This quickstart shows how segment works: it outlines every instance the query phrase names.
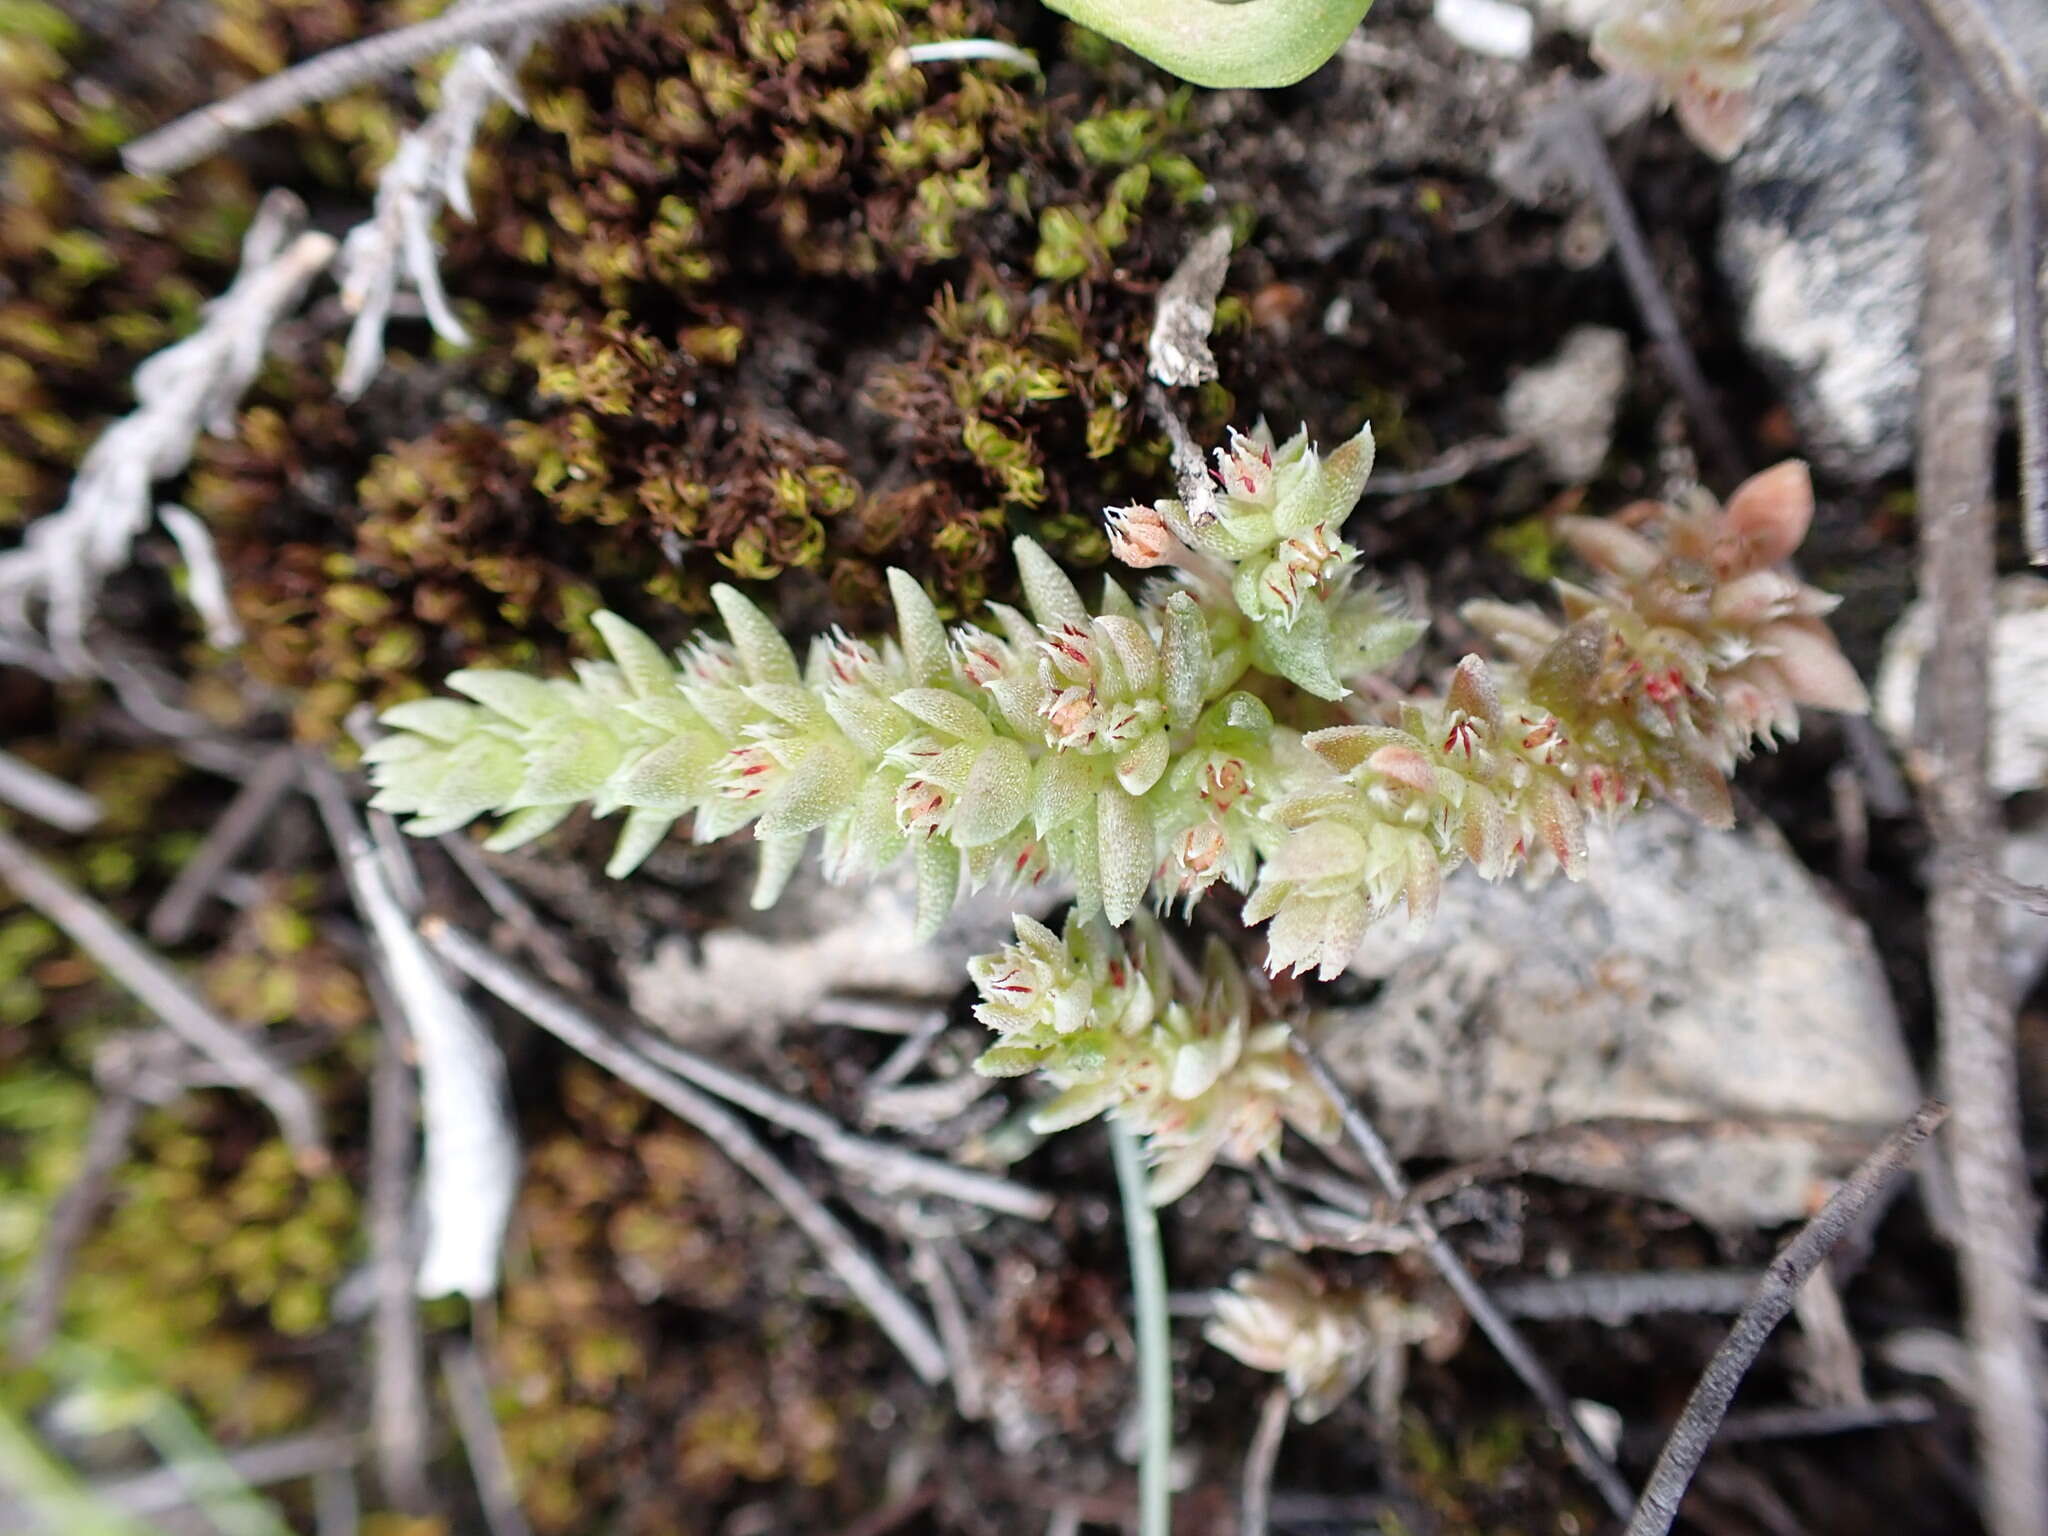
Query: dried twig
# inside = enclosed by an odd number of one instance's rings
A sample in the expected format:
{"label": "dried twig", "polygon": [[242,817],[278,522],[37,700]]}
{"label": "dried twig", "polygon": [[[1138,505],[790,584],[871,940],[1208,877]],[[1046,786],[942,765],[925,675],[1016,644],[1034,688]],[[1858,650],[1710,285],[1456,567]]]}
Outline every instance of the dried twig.
{"label": "dried twig", "polygon": [[1626,1529],[1626,1536],[1663,1536],[1675,1518],[1684,1493],[1712,1441],[1739,1384],[1774,1328],[1794,1306],[1799,1292],[1861,1210],[1890,1183],[1903,1175],[1920,1146],[1948,1114],[1946,1105],[1929,1100],[1852,1173],[1821,1210],[1779,1252],[1701,1378],[1670,1435]]}
{"label": "dried twig", "polygon": [[[1634,1502],[1625,1482],[1580,1424],[1558,1382],[1436,1229],[1425,1209],[1409,1210],[1406,1220],[1417,1235],[1424,1254],[1460,1300],[1472,1318],[1537,1399],[1573,1459],[1617,1517],[1625,1519]],[[1298,1031],[1291,1042],[1315,1080],[1339,1110],[1345,1132],[1391,1200],[1401,1202],[1408,1196],[1408,1183],[1381,1136],[1350,1097],[1343,1091],[1319,1053]]]}
{"label": "dried twig", "polygon": [[529,1536],[530,1528],[521,1508],[516,1477],[506,1453],[490,1399],[489,1384],[474,1347],[466,1341],[454,1341],[442,1347],[441,1363],[453,1416],[468,1460],[490,1536]]}
{"label": "dried twig", "polygon": [[0,750],[0,802],[59,830],[75,834],[90,830],[101,818],[103,810],[97,798],[5,752]]}
{"label": "dried twig", "polygon": [[1976,1364],[1975,1424],[1987,1482],[1987,1524],[2000,1536],[2048,1534],[2048,1435],[2035,1389],[2042,1367],[2041,1342],[2025,1306],[2035,1261],[2037,1224],[2020,1126],[2013,1010],[1999,952],[1997,908],[1975,871],[1997,835],[1998,815],[1986,782],[1992,709],[1988,662],[1996,603],[1993,463],[1997,430],[1996,363],[1989,299],[1996,282],[1991,246],[1996,200],[1993,167],[1954,103],[1931,91],[1925,105],[1928,157],[1922,182],[1928,282],[1920,327],[1922,364],[1917,475],[1922,590],[1935,618],[1923,742],[1911,763],[1934,838],[1929,916],[1941,1083],[1956,1108],[1946,1141],[1958,1195],[1965,1330]]}
{"label": "dried twig", "polygon": [[291,747],[278,747],[262,758],[148,915],[146,930],[153,942],[168,946],[180,944],[188,937],[204,901],[214,892],[223,876],[265,826],[299,779],[297,754]]}
{"label": "dried twig", "polygon": [[240,644],[244,634],[229,596],[226,577],[214,539],[204,521],[188,509],[172,502],[158,506],[158,521],[170,535],[186,567],[187,581],[186,598],[203,623],[208,644],[220,651],[230,651]]}
{"label": "dried twig", "polygon": [[1744,458],[1692,350],[1660,278],[1646,238],[1590,109],[1577,96],[1568,96],[1547,110],[1547,127],[1554,131],[1574,176],[1596,202],[1611,235],[1625,281],[1663,361],[1666,372],[1686,404],[1705,455],[1717,475],[1731,485],[1743,476]]}
{"label": "dried twig", "polygon": [[[619,1043],[651,1063],[739,1107],[813,1142],[827,1160],[871,1178],[882,1190],[901,1189],[940,1194],[1030,1220],[1043,1221],[1051,1216],[1055,1203],[1051,1195],[1001,1177],[961,1167],[853,1134],[820,1109],[787,1097],[743,1075],[634,1025],[613,1032]],[[471,972],[484,985],[496,992],[500,981]]]}
{"label": "dried twig", "polygon": [[567,1001],[498,958],[476,938],[431,915],[420,923],[420,932],[437,953],[568,1046],[694,1126],[764,1187],[782,1206],[929,1385],[946,1380],[948,1365],[944,1349],[931,1327],[824,1205],[757,1140],[740,1119],[702,1092],[659,1069]]}
{"label": "dried twig", "polygon": [[[495,49],[474,44],[463,49],[443,80],[441,104],[420,126],[402,136],[390,162],[380,172],[373,214],[346,235],[336,267],[344,306],[354,317],[336,390],[343,400],[358,399],[383,365],[385,328],[403,286],[415,293],[434,332],[452,345],[465,345],[470,338],[449,304],[440,276],[431,225],[446,205],[468,220],[472,215],[466,180],[470,156],[485,113],[495,100],[523,111],[512,77],[530,42],[530,32],[513,33]],[[479,13],[480,6],[463,7],[464,14]]]}
{"label": "dried twig", "polygon": [[365,1218],[375,1292],[371,1326],[371,1430],[378,1475],[386,1501],[399,1512],[418,1516],[430,1512],[432,1503],[428,1472],[429,1435],[425,1348],[415,1286],[418,1256],[413,1238],[414,1156],[418,1110],[415,1083],[399,1031],[403,1029],[402,1012],[379,969],[371,967],[371,987],[383,1025],[370,1084],[370,1162]]}
{"label": "dried twig", "polygon": [[223,437],[233,432],[235,407],[262,365],[270,330],[294,305],[334,254],[335,242],[324,233],[299,231],[306,211],[296,196],[276,190],[265,197],[244,239],[239,272],[227,290],[207,306],[199,330],[146,359],[134,374],[135,410],[102,433],[85,455],[62,509],[31,523],[20,547],[0,555],[0,631],[32,636],[34,608],[47,606],[47,633],[62,669],[77,673],[93,671],[83,640],[93,595],[103,577],[127,564],[133,542],[148,525],[153,511],[151,486],[185,468],[202,429]]}
{"label": "dried twig", "polygon": [[113,979],[217,1067],[228,1082],[255,1095],[273,1115],[303,1170],[312,1171],[328,1166],[319,1112],[312,1098],[265,1043],[215,1014],[172,968],[106,912],[4,830],[0,832],[0,877],[26,902],[70,936]]}
{"label": "dried twig", "polygon": [[1291,1407],[1291,1398],[1283,1383],[1269,1390],[1261,1406],[1256,1428],[1247,1451],[1240,1507],[1239,1536],[1266,1536],[1269,1526],[1273,1478]]}
{"label": "dried twig", "polygon": [[1755,1270],[1682,1270],[1627,1273],[1586,1273],[1555,1278],[1535,1277],[1502,1281],[1489,1288],[1493,1298],[1510,1316],[1544,1320],[1587,1318],[1615,1327],[1634,1317],[1661,1313],[1733,1315],[1741,1310],[1761,1276]]}
{"label": "dried twig", "polygon": [[911,1271],[930,1299],[938,1332],[947,1352],[956,1407],[964,1420],[980,1421],[988,1416],[987,1385],[967,1313],[947,1266],[931,1239],[920,1237],[914,1240]]}
{"label": "dried twig", "polygon": [[448,833],[435,840],[553,984],[573,993],[587,992],[592,984],[588,975],[574,960],[562,938],[540,918],[526,899],[487,862],[475,842],[461,833]]}
{"label": "dried twig", "polygon": [[[1793,1405],[1729,1412],[1714,1435],[1715,1444],[1749,1443],[1808,1438],[1927,1423],[1937,1417],[1937,1405],[1924,1395],[1908,1393],[1854,1404]],[[1646,1457],[1660,1447],[1662,1437],[1648,1432],[1639,1438],[1633,1431],[1625,1440],[1625,1452]]]}
{"label": "dried twig", "polygon": [[269,125],[297,110],[324,102],[365,84],[399,72],[437,54],[470,44],[489,43],[535,27],[635,0],[496,0],[495,4],[461,8],[428,21],[367,38],[328,51],[181,118],[123,147],[123,164],[136,176],[169,176],[217,152],[238,135]]}
{"label": "dried twig", "polygon": [[1414,471],[1376,471],[1366,484],[1363,494],[1368,497],[1390,497],[1446,487],[1479,470],[1509,461],[1526,453],[1535,445],[1528,439],[1516,435],[1497,438],[1479,438],[1449,449],[1429,465]]}
{"label": "dried twig", "polygon": [[2021,525],[2029,557],[2034,564],[2048,563],[2048,361],[2044,361],[2040,285],[2043,275],[2042,169],[2048,157],[2048,114],[2037,101],[2025,68],[2005,36],[1998,18],[1979,0],[1883,0],[1887,10],[1910,37],[1924,66],[1946,89],[1987,149],[2004,150],[2008,199],[2008,261],[2012,283],[2020,453]]}
{"label": "dried twig", "polygon": [[302,761],[305,777],[342,865],[352,897],[370,933],[379,963],[418,1056],[425,1143],[421,1188],[427,1231],[414,1285],[422,1296],[461,1294],[474,1298],[496,1292],[500,1254],[519,1179],[519,1150],[510,1110],[503,1056],[489,1030],[425,947],[333,768],[310,755]]}

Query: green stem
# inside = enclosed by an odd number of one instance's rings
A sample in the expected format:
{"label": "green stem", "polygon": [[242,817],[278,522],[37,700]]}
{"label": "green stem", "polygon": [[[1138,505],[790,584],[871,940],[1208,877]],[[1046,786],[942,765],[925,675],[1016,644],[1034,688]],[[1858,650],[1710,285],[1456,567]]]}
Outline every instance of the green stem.
{"label": "green stem", "polygon": [[1166,1273],[1157,1215],[1150,1202],[1148,1172],[1136,1135],[1118,1119],[1110,1118],[1108,1125],[1125,1220],[1133,1292],[1143,1438],[1140,1466],[1140,1536],[1171,1536],[1170,1466],[1173,1448],[1172,1364],[1168,1320]]}

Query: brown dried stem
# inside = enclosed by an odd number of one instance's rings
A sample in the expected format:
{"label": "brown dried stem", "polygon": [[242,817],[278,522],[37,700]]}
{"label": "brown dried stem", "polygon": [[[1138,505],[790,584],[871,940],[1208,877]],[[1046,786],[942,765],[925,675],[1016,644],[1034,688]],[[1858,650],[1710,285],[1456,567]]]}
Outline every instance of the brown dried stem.
{"label": "brown dried stem", "polygon": [[1855,1170],[1824,1206],[1777,1255],[1706,1369],[1670,1435],[1626,1529],[1626,1536],[1661,1536],[1669,1530],[1685,1492],[1713,1440],[1740,1383],[1776,1325],[1793,1309],[1802,1288],[1863,1208],[1904,1172],[1920,1147],[1947,1115],[1948,1107],[1930,1099]]}

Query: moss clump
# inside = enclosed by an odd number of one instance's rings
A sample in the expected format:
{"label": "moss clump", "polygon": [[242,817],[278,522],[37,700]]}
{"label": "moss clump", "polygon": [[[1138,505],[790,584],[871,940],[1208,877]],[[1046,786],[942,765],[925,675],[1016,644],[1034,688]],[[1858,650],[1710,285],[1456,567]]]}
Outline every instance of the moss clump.
{"label": "moss clump", "polygon": [[850,1386],[869,1352],[859,1346],[827,1352],[802,1299],[788,1290],[801,1240],[764,1214],[757,1195],[709,1142],[676,1126],[635,1095],[578,1063],[561,1078],[567,1124],[531,1149],[515,1230],[518,1253],[507,1274],[497,1344],[501,1423],[529,1519],[541,1531],[689,1532],[713,1527],[711,1504],[747,1483],[786,1480],[808,1488],[829,1485],[841,1474],[841,1424],[855,1408]]}
{"label": "moss clump", "polygon": [[[508,441],[535,489],[561,517],[639,531],[646,585],[659,598],[701,610],[709,580],[819,571],[840,608],[871,608],[888,563],[910,566],[953,606],[986,596],[1007,521],[1017,515],[1084,560],[1103,552],[1092,515],[1145,436],[1135,397],[1151,288],[1177,258],[1186,230],[1175,210],[1204,191],[1202,171],[1184,151],[1187,97],[1107,98],[1081,114],[1026,81],[983,70],[905,65],[901,45],[928,38],[1002,34],[992,7],[977,1],[695,0],[662,11],[565,28],[529,72],[534,121],[491,158],[480,227],[454,234],[450,270],[504,273],[509,257],[539,283],[505,331],[514,354],[534,371],[534,407],[512,402]],[[882,423],[850,410],[881,354],[915,355],[877,384]],[[1044,303],[1026,306],[1016,288],[1023,273],[1050,285]],[[927,398],[945,403],[942,420],[915,415]],[[1006,337],[993,311],[1006,304],[1018,323]],[[966,281],[968,300],[940,299]]]}

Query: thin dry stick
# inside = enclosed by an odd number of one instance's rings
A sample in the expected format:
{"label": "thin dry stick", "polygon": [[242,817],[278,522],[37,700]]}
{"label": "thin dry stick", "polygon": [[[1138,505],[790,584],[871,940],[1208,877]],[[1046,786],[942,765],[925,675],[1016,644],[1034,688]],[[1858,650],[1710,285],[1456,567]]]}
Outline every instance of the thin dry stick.
{"label": "thin dry stick", "polygon": [[371,1328],[371,1428],[378,1475],[387,1502],[402,1514],[423,1515],[432,1509],[427,1466],[429,1434],[424,1343],[415,1285],[418,1257],[413,1239],[414,1157],[417,1132],[417,1092],[402,1040],[403,1015],[379,969],[371,968],[371,988],[382,1025],[370,1086],[370,1154],[366,1222],[375,1286]]}
{"label": "thin dry stick", "polygon": [[1412,471],[1376,471],[1366,484],[1363,494],[1368,497],[1391,497],[1447,487],[1482,469],[1509,461],[1526,453],[1534,446],[1531,440],[1516,435],[1497,438],[1475,439],[1447,450],[1428,466]]}
{"label": "thin dry stick", "polygon": [[1955,1174],[1966,1334],[1976,1375],[1975,1428],[1986,1479],[1986,1523],[1999,1536],[2048,1536],[2048,1442],[2036,1387],[2042,1368],[2040,1341],[2027,1309],[2038,1231],[2019,1118],[2014,1011],[1998,952],[1997,904],[1974,872],[1998,833],[1998,814],[1986,782],[1992,712],[1988,663],[1996,603],[1994,475],[1997,411],[1990,297],[1997,285],[1991,250],[1997,193],[1990,158],[1951,99],[1929,91],[1926,106],[1928,161],[1923,177],[1928,279],[1920,330],[1922,362],[1917,479],[1923,593],[1936,618],[1924,748],[1913,765],[1934,837],[1929,916],[1941,1080],[1956,1109],[1947,1142]]}
{"label": "thin dry stick", "polygon": [[1560,1277],[1532,1277],[1508,1281],[1490,1288],[1494,1300],[1512,1316],[1530,1319],[1589,1318],[1608,1326],[1618,1326],[1632,1317],[1663,1313],[1732,1315],[1740,1311],[1761,1276],[1754,1270],[1683,1270],[1622,1273],[1589,1273]]}
{"label": "thin dry stick", "polygon": [[1643,231],[1591,113],[1581,101],[1568,100],[1557,105],[1557,125],[1574,171],[1599,208],[1613,240],[1625,281],[1663,361],[1666,372],[1684,400],[1703,449],[1716,474],[1731,485],[1742,477],[1745,460],[1702,372],[1659,277]]}
{"label": "thin dry stick", "polygon": [[756,1139],[740,1119],[701,1091],[660,1070],[556,994],[502,961],[471,935],[432,915],[420,922],[421,935],[446,960],[567,1045],[697,1128],[776,1199],[927,1383],[935,1386],[947,1378],[945,1349],[927,1322],[823,1204]]}
{"label": "thin dry stick", "polygon": [[1664,1536],[1675,1518],[1686,1489],[1712,1441],[1738,1386],[1773,1330],[1792,1309],[1801,1289],[1866,1204],[1904,1173],[1921,1145],[1949,1113],[1946,1106],[1930,1099],[1855,1170],[1817,1214],[1780,1251],[1703,1374],[1662,1451],[1626,1528],[1626,1536]]}
{"label": "thin dry stick", "polygon": [[921,1237],[914,1240],[911,1272],[930,1298],[937,1328],[948,1354],[956,1406],[962,1418],[978,1422],[987,1416],[987,1387],[966,1309],[944,1260],[930,1239]]}
{"label": "thin dry stick", "polygon": [[[656,1066],[770,1122],[812,1141],[826,1160],[868,1176],[885,1188],[918,1190],[940,1194],[1033,1221],[1048,1220],[1056,1206],[1052,1196],[1002,1177],[964,1168],[853,1134],[822,1110],[780,1094],[735,1071],[678,1046],[642,1028],[631,1026],[614,1033],[615,1039]],[[479,976],[486,986],[496,990],[496,982]]]}
{"label": "thin dry stick", "polygon": [[77,1173],[53,1207],[42,1239],[16,1300],[11,1345],[18,1365],[34,1361],[52,1341],[58,1322],[66,1274],[108,1192],[114,1176],[126,1158],[143,1106],[134,1096],[114,1090],[101,1099],[92,1117]]}
{"label": "thin dry stick", "polygon": [[2022,530],[2031,563],[2048,564],[2048,376],[2040,292],[2043,270],[2042,169],[2048,154],[2048,117],[2037,102],[2025,67],[2006,38],[1998,18],[1978,0],[1885,0],[1887,10],[1909,35],[1923,63],[1948,91],[1987,148],[2004,149],[2008,197],[2008,252],[2013,288]]}
{"label": "thin dry stick", "polygon": [[472,1344],[458,1340],[443,1347],[441,1363],[453,1414],[491,1536],[530,1536],[531,1529],[521,1509],[517,1481],[503,1443],[491,1403],[487,1376]]}
{"label": "thin dry stick", "polygon": [[291,747],[279,747],[261,759],[197,849],[193,852],[149,915],[145,928],[152,941],[166,946],[182,943],[189,935],[204,902],[218,886],[224,875],[268,822],[298,779],[297,754]]}
{"label": "thin dry stick", "polygon": [[[1537,1399],[1571,1456],[1617,1518],[1626,1518],[1635,1501],[1621,1475],[1580,1425],[1560,1385],[1436,1229],[1425,1210],[1410,1211],[1406,1218],[1429,1261],[1458,1297],[1471,1317]],[[1321,1056],[1299,1032],[1290,1041],[1316,1082],[1338,1108],[1344,1130],[1392,1201],[1405,1200],[1409,1186],[1392,1154],[1368,1119],[1337,1082]]]}
{"label": "thin dry stick", "polygon": [[1291,1397],[1283,1384],[1269,1390],[1262,1404],[1257,1425],[1246,1455],[1240,1510],[1239,1536],[1265,1536],[1269,1528],[1273,1478],[1291,1407]]}
{"label": "thin dry stick", "polygon": [[552,983],[572,993],[587,991],[591,985],[589,975],[574,961],[561,937],[542,920],[523,896],[487,862],[478,846],[462,833],[446,833],[437,842]]}
{"label": "thin dry stick", "polygon": [[309,1093],[262,1042],[218,1017],[170,966],[139,941],[108,912],[70,884],[5,831],[0,831],[0,877],[27,903],[65,932],[113,978],[218,1068],[228,1082],[257,1096],[276,1120],[302,1169],[311,1172],[328,1166],[319,1111]]}
{"label": "thin dry stick", "polygon": [[0,751],[0,801],[50,826],[69,833],[81,833],[96,825],[103,814],[101,804],[91,795],[4,751]]}
{"label": "thin dry stick", "polygon": [[234,137],[408,68],[436,54],[468,44],[495,42],[525,29],[638,0],[500,0],[489,6],[466,7],[437,18],[335,48],[183,117],[123,147],[124,168],[136,176],[169,176],[219,151]]}

